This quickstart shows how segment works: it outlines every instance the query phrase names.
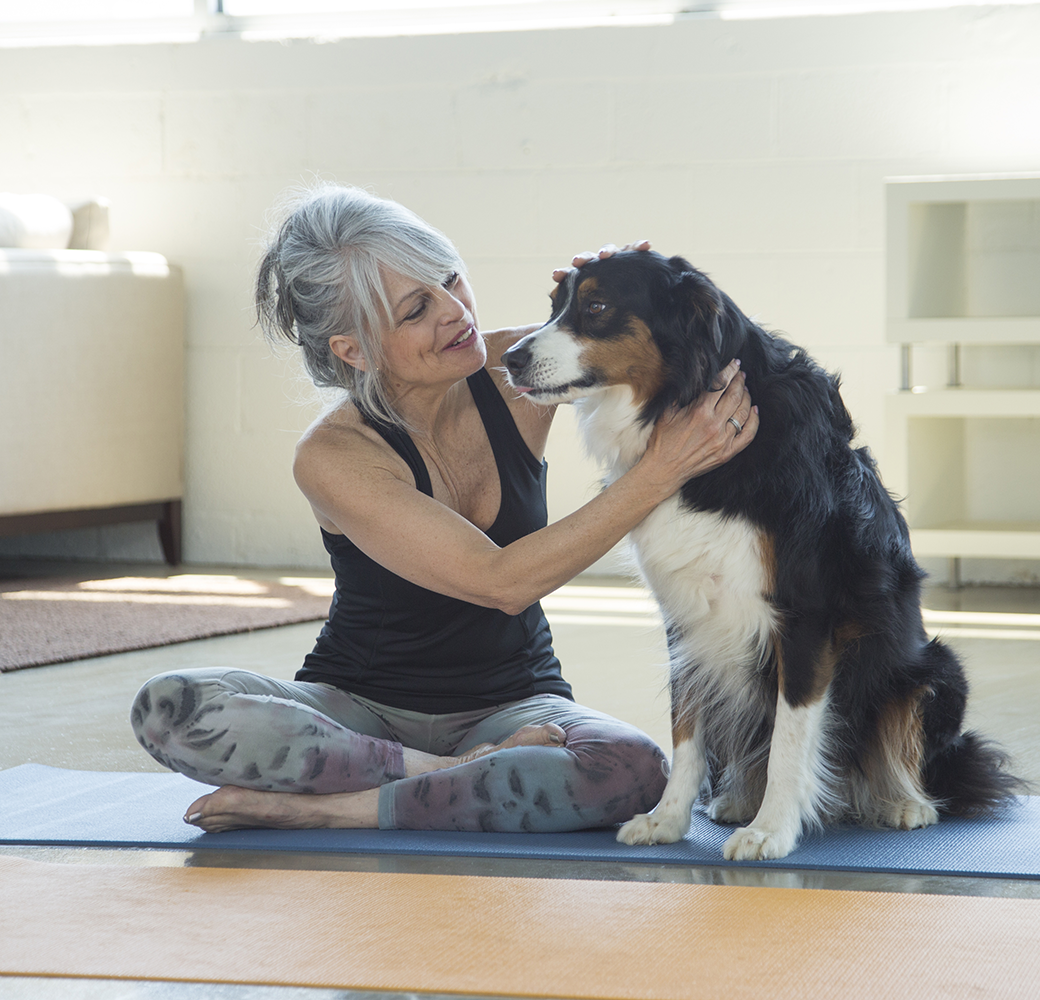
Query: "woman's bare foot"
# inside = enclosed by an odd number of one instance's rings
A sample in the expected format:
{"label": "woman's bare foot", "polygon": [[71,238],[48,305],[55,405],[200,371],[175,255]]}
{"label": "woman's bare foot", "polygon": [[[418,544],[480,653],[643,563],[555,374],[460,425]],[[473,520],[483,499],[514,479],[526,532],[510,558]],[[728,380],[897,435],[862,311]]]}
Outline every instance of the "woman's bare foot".
{"label": "woman's bare foot", "polygon": [[520,746],[537,746],[541,745],[562,747],[566,745],[566,733],[560,726],[550,723],[542,725],[529,725],[523,727],[500,744],[496,745],[488,743],[481,744],[458,756],[450,759],[457,763],[465,763],[499,750]]}
{"label": "woman's bare foot", "polygon": [[[378,789],[317,795],[288,792],[262,791],[227,785],[197,799],[186,811],[184,821],[211,833],[248,828],[300,829],[325,828],[378,828]],[[501,750],[519,746],[566,746],[566,732],[556,724],[523,727],[500,744],[482,744],[456,757],[438,757],[404,747],[405,776],[413,776],[460,765]]]}
{"label": "woman's bare foot", "polygon": [[260,791],[228,785],[220,787],[194,801],[186,811],[184,821],[211,833],[247,828],[300,829],[327,828],[376,828],[378,824],[378,788],[355,792],[312,795],[299,793]]}

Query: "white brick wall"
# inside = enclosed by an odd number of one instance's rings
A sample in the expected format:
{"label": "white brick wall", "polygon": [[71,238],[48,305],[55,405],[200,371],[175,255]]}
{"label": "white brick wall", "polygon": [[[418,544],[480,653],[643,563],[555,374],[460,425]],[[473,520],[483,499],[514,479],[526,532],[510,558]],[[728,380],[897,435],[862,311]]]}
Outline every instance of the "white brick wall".
{"label": "white brick wall", "polygon": [[[271,356],[252,326],[251,281],[265,216],[282,191],[315,177],[357,183],[401,200],[455,239],[470,265],[484,327],[545,318],[550,270],[578,250],[643,236],[709,270],[745,310],[842,370],[850,409],[883,463],[883,395],[897,380],[897,358],[883,338],[883,179],[890,175],[1040,170],[1040,6],[1032,6],[759,21],[688,20],[666,27],[349,40],[327,44],[212,42],[189,45],[8,49],[0,57],[0,190],[50,192],[69,199],[95,193],[111,199],[113,248],[159,250],[184,268],[188,295],[186,558],[190,561],[266,565],[325,565],[325,552],[288,470],[294,441],[316,408],[302,401],[296,365]],[[0,551],[159,557],[147,533],[114,527],[65,539],[7,540]],[[580,464],[566,420],[551,449],[553,513],[561,514],[587,495],[594,471]]]}

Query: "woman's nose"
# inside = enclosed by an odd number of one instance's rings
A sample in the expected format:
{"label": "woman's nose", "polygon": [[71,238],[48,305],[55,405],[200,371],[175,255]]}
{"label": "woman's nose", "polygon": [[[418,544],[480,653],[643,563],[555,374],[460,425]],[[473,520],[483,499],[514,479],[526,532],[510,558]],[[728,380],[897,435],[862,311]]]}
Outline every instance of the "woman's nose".
{"label": "woman's nose", "polygon": [[448,290],[443,290],[443,309],[442,322],[456,322],[466,314],[467,308],[463,302]]}

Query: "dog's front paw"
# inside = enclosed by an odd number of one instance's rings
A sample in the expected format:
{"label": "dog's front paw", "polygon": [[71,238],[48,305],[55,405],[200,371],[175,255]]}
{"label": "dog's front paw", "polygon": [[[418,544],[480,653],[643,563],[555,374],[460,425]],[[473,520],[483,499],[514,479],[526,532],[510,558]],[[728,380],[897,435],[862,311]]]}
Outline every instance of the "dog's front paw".
{"label": "dog's front paw", "polygon": [[647,845],[654,844],[673,843],[681,840],[689,828],[689,820],[682,821],[679,817],[653,813],[637,815],[621,827],[616,838],[618,842],[631,845],[643,844]]}
{"label": "dog's front paw", "polygon": [[736,861],[776,859],[785,857],[794,847],[797,839],[797,835],[785,835],[772,831],[759,829],[752,826],[736,830],[726,842],[723,848],[723,853],[726,860]]}

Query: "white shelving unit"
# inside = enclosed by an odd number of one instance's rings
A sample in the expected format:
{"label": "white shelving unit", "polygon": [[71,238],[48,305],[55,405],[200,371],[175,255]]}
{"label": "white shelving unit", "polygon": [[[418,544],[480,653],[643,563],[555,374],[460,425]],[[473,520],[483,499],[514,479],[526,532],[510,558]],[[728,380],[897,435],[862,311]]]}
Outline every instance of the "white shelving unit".
{"label": "white shelving unit", "polygon": [[[887,402],[888,449],[885,471],[886,485],[904,499],[914,550],[919,557],[1040,558],[1040,404],[1040,388],[960,385],[961,344],[995,348],[1004,345],[1040,345],[1040,175],[893,179],[887,183],[887,340],[902,346],[902,386]],[[948,374],[945,387],[913,385],[913,347],[927,344],[948,346]],[[951,562],[951,582],[956,582],[960,562]]]}

